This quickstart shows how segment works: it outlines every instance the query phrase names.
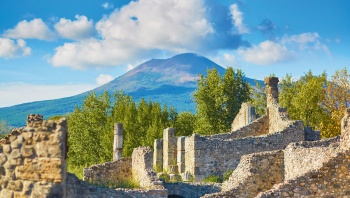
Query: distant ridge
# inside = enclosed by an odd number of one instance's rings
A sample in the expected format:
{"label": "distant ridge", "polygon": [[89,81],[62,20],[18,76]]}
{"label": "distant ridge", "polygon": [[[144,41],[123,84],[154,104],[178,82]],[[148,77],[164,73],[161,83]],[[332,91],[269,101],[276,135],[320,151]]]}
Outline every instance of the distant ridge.
{"label": "distant ridge", "polygon": [[[196,87],[196,80],[199,74],[206,75],[207,69],[215,68],[222,76],[225,72],[225,69],[219,65],[205,57],[192,53],[186,53],[177,55],[167,59],[152,59],[138,66],[119,77],[106,84],[87,92],[70,97],[58,99],[33,102],[8,107],[0,108],[0,120],[5,120],[12,125],[17,126],[22,126],[27,114],[35,113],[44,115],[46,119],[53,115],[63,115],[74,110],[75,106],[81,106],[84,98],[93,91],[98,94],[108,91],[110,93],[114,93],[115,91],[122,90],[130,95],[137,101],[143,98],[154,101],[167,104],[167,106],[174,106],[177,111],[184,111],[189,110],[194,112],[195,108],[195,104],[191,98]],[[255,85],[254,79],[245,78],[248,83]]]}

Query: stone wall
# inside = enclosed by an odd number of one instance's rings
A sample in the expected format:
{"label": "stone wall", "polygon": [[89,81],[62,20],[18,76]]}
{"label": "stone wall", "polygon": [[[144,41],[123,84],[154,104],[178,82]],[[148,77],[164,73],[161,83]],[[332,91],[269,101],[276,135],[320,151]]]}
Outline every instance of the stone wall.
{"label": "stone wall", "polygon": [[132,163],[132,159],[130,158],[122,158],[112,162],[108,162],[101,164],[91,166],[88,168],[84,168],[84,176],[83,180],[90,183],[94,184],[103,185],[107,185],[111,183],[116,183],[126,181],[131,181],[131,177],[132,173],[131,169]]}
{"label": "stone wall", "polygon": [[350,190],[349,186],[350,182],[350,175],[349,177],[350,169],[350,155],[349,151],[336,154],[338,155],[322,165],[320,169],[313,170],[308,172],[302,176],[296,178],[292,180],[288,180],[280,184],[274,186],[272,189],[258,195],[257,197],[265,198],[278,197],[350,197]]}
{"label": "stone wall", "polygon": [[249,124],[258,118],[255,112],[255,108],[249,103],[242,103],[240,110],[233,121],[231,127],[231,131],[234,131],[240,128]]}
{"label": "stone wall", "polygon": [[328,139],[318,141],[310,142],[302,142],[290,143],[284,151],[285,158],[284,162],[285,166],[285,180],[289,180],[297,177],[302,175],[311,170],[319,168],[323,166],[323,163],[336,156],[339,143],[339,137]]}
{"label": "stone wall", "polygon": [[211,138],[211,136],[200,136],[196,134],[192,135],[186,142],[185,164],[186,172],[188,172],[194,176],[195,181],[199,181],[204,178],[210,175],[220,175],[228,171],[236,168],[240,161],[240,157],[244,155],[265,151],[270,151],[284,149],[289,143],[304,140],[303,124],[299,121],[295,121],[294,123],[282,131],[266,135],[236,139],[231,139],[227,140],[221,139]]}
{"label": "stone wall", "polygon": [[271,189],[272,186],[277,183],[281,183],[283,180],[283,159],[284,157],[282,149],[278,151],[257,153],[248,155],[242,156],[241,161],[237,168],[232,174],[228,180],[223,183],[221,192],[204,196],[205,197],[224,197],[255,197],[259,193]]}
{"label": "stone wall", "polygon": [[[306,162],[302,162],[305,166],[304,166],[300,166],[302,174],[295,173],[297,168],[293,167],[288,170],[290,172],[287,176],[292,178],[272,187],[274,188],[260,194],[256,197],[268,198],[273,197],[350,197],[350,165],[350,149],[349,145],[350,127],[350,109],[347,110],[341,124],[342,133],[338,144],[337,138],[311,143],[304,143],[303,148],[298,145],[291,145],[289,149],[296,148],[302,155],[290,155],[291,151],[286,152],[290,156],[284,156],[292,159],[286,166],[299,166],[297,157],[302,158],[307,158]],[[317,149],[319,152],[319,156],[313,149]],[[328,149],[321,147],[325,147],[329,144]],[[305,167],[306,166],[311,166],[313,168]],[[318,159],[320,158],[327,158],[325,159]],[[327,156],[328,153],[331,156]]]}
{"label": "stone wall", "polygon": [[100,197],[126,198],[167,198],[167,191],[161,190],[134,189],[125,189],[121,188],[113,189],[87,183],[78,179],[74,174],[67,173],[66,181],[67,187],[67,198],[102,198]]}
{"label": "stone wall", "polygon": [[31,114],[27,120],[27,126],[22,128],[14,129],[11,133],[1,140],[0,155],[0,197],[5,197],[9,198],[16,197],[66,197],[66,186],[65,182],[66,170],[66,146],[67,126],[65,118],[57,121],[45,121],[41,115]]}
{"label": "stone wall", "polygon": [[134,149],[132,155],[132,176],[135,181],[139,184],[141,188],[156,189],[160,190],[164,189],[164,188],[161,181],[157,178],[156,174],[153,169],[152,165],[153,159],[153,155],[152,151],[150,147],[143,147],[139,147]]}
{"label": "stone wall", "polygon": [[209,137],[213,139],[231,139],[248,137],[253,136],[257,136],[261,135],[268,134],[269,130],[269,119],[267,115],[265,115],[261,117],[253,121],[253,122],[246,126],[244,126],[236,130],[229,133],[226,133],[216,134]]}

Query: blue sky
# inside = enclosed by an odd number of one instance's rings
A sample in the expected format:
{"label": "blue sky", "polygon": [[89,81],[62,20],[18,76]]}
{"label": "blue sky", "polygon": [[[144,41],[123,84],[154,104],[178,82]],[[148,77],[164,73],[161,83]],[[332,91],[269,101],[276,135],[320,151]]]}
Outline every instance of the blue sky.
{"label": "blue sky", "polygon": [[96,0],[55,1],[50,0],[0,0],[0,108],[26,102],[70,96],[92,89],[117,77],[143,62],[153,58],[167,58],[180,53],[193,52],[207,57],[221,65],[242,69],[247,77],[261,79],[273,73],[281,78],[288,73],[295,77],[299,77],[311,69],[316,75],[326,71],[330,77],[335,71],[350,66],[349,48],[350,44],[350,1],[344,0],[331,1],[327,0],[261,0],[257,1],[211,0],[142,0],[135,1],[121,0],[110,1]]}

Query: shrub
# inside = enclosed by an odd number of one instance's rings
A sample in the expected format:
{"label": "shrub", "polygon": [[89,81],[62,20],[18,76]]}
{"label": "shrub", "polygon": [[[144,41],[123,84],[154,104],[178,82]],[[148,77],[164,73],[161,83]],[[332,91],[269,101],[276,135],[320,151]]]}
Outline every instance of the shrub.
{"label": "shrub", "polygon": [[207,183],[222,183],[222,179],[218,176],[214,175],[210,175],[208,176],[202,180],[202,182]]}

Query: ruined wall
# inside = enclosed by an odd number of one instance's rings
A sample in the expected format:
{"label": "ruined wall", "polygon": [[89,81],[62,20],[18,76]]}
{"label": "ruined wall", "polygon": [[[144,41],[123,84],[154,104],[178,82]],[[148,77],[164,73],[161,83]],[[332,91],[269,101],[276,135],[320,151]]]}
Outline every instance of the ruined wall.
{"label": "ruined wall", "polygon": [[283,150],[278,151],[257,153],[248,155],[242,156],[241,161],[237,168],[232,174],[229,179],[223,183],[222,187],[222,191],[218,193],[205,195],[204,197],[245,197],[255,197],[259,193],[270,189],[274,184],[279,183],[283,181]]}
{"label": "ruined wall", "polygon": [[139,147],[134,149],[132,155],[132,176],[135,181],[139,184],[141,188],[156,189],[160,190],[164,189],[164,188],[161,181],[159,181],[152,167],[153,155],[152,150],[148,147],[143,147]]}
{"label": "ruined wall", "polygon": [[151,198],[167,198],[167,191],[161,190],[134,189],[128,189],[120,188],[114,189],[108,188],[101,186],[96,185],[92,185],[86,182],[79,180],[74,174],[67,173],[66,181],[67,187],[67,198],[88,198],[86,197],[93,198],[109,197],[118,198],[146,198],[144,197]]}
{"label": "ruined wall", "polygon": [[[328,146],[329,150],[320,149],[320,155],[312,155],[315,153],[311,153],[311,157],[307,151],[311,149],[307,148],[304,148],[303,155],[298,158],[307,158],[315,162],[308,161],[307,166],[317,166],[303,174],[288,180],[286,180],[282,183],[276,185],[271,189],[258,195],[257,197],[267,198],[268,197],[350,197],[350,190],[349,186],[350,182],[350,148],[349,144],[350,128],[350,109],[347,110],[341,124],[342,132],[339,143],[335,142],[336,138],[331,139],[326,143],[332,143]],[[320,146],[326,142],[318,141],[320,142],[313,143],[317,145],[311,145],[316,148]],[[290,171],[292,176],[298,175],[291,169],[293,171]],[[295,159],[297,157],[289,156],[294,159],[294,163],[299,163]],[[323,157],[327,157],[323,162],[318,159]],[[326,153],[330,153],[331,157],[325,156]],[[302,167],[307,169],[309,167]],[[303,149],[299,147],[298,149]]]}
{"label": "ruined wall", "polygon": [[242,103],[240,110],[233,121],[231,127],[231,131],[234,131],[240,128],[249,124],[258,118],[255,112],[255,108],[249,103]]}
{"label": "ruined wall", "polygon": [[318,141],[310,142],[302,142],[290,143],[284,151],[285,158],[284,162],[285,168],[285,180],[289,180],[302,175],[311,170],[321,168],[324,162],[326,162],[333,157],[337,155],[337,151],[339,143],[339,137],[328,139]]}
{"label": "ruined wall", "polygon": [[221,139],[213,139],[208,136],[193,135],[186,142],[186,149],[185,158],[186,170],[194,176],[195,181],[199,181],[207,176],[215,174],[216,175],[220,175],[229,170],[235,169],[240,161],[240,157],[244,155],[253,153],[283,149],[291,142],[300,141],[304,140],[304,134],[302,122],[296,121],[283,131],[261,136],[253,137],[249,137],[238,139],[227,140]]}
{"label": "ruined wall", "polygon": [[209,137],[213,139],[215,139],[213,138],[222,139],[227,139],[242,138],[246,137],[263,135],[268,133],[269,131],[269,119],[267,115],[265,115],[261,117],[253,121],[253,122],[246,126],[244,126],[236,130],[229,133],[216,134],[211,136]]}
{"label": "ruined wall", "polygon": [[28,116],[26,127],[15,129],[1,141],[0,154],[0,197],[65,197],[66,195],[66,186],[65,182],[66,170],[66,144],[67,126],[65,118],[57,121],[44,121],[42,116],[36,114],[32,114]]}
{"label": "ruined wall", "polygon": [[107,185],[111,183],[116,183],[126,181],[130,181],[132,173],[131,169],[132,163],[132,159],[130,158],[122,158],[112,162],[108,162],[101,164],[93,165],[88,168],[84,168],[84,175],[83,180],[90,183],[94,184],[103,185]]}
{"label": "ruined wall", "polygon": [[258,195],[257,197],[265,198],[278,197],[350,197],[350,190],[349,186],[350,182],[350,175],[349,177],[350,169],[350,153],[348,152],[338,153],[336,157],[333,158],[326,163],[323,164],[322,168],[310,171],[303,175],[292,180],[289,180],[275,186],[272,189]]}

